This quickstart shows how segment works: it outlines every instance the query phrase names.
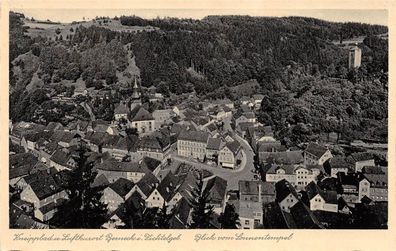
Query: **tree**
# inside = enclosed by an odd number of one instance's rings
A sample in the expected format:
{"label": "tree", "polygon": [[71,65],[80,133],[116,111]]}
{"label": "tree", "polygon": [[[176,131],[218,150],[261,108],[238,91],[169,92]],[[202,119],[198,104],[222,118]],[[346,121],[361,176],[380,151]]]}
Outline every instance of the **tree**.
{"label": "tree", "polygon": [[189,199],[190,203],[192,206],[192,222],[190,226],[191,228],[202,229],[207,229],[211,227],[210,223],[212,219],[213,210],[213,206],[209,204],[211,200],[209,197],[210,195],[210,190],[203,188],[203,178],[201,173],[196,187],[192,191],[192,199]]}
{"label": "tree", "polygon": [[167,211],[167,207],[165,203],[165,201],[163,205],[160,209],[159,209],[156,215],[155,220],[156,224],[155,224],[157,228],[162,229],[169,229],[170,224],[169,223],[170,220],[172,216],[172,214],[168,214]]}
{"label": "tree", "polygon": [[78,151],[78,156],[74,157],[77,164],[75,169],[71,172],[66,189],[69,196],[69,200],[64,205],[60,206],[54,216],[51,220],[52,224],[59,228],[98,228],[107,220],[107,205],[100,201],[102,193],[98,188],[93,188],[90,186],[94,179],[97,173],[92,171],[93,166],[93,162],[87,162],[86,150],[81,145]]}
{"label": "tree", "polygon": [[239,216],[235,211],[235,206],[227,203],[227,204],[223,213],[221,213],[218,219],[218,220],[221,224],[221,228],[226,229],[236,229],[241,224],[237,221],[239,221]]}

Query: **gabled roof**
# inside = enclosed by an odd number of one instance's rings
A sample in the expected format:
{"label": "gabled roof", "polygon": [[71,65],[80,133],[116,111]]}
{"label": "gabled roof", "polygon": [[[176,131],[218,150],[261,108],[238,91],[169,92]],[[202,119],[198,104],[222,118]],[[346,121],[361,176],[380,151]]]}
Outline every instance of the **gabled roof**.
{"label": "gabled roof", "polygon": [[129,110],[126,104],[121,102],[114,110],[114,114],[128,114]]}
{"label": "gabled roof", "polygon": [[322,157],[323,155],[328,149],[323,146],[320,145],[315,143],[310,143],[305,150],[305,152],[307,152],[313,155],[318,158]]}
{"label": "gabled roof", "polygon": [[301,202],[297,202],[290,210],[290,213],[294,221],[296,228],[301,229],[317,229],[324,228],[314,215],[310,209],[305,205]]}
{"label": "gabled roof", "polygon": [[229,142],[228,141],[224,147],[227,147],[235,156],[238,153],[241,148],[241,147],[240,143],[236,140],[235,141]]}
{"label": "gabled roof", "polygon": [[276,194],[276,199],[278,202],[282,202],[285,198],[291,194],[297,199],[298,199],[298,196],[296,191],[292,185],[287,181],[284,179],[283,179],[275,184]]}
{"label": "gabled roof", "polygon": [[142,161],[141,165],[144,165],[146,168],[152,172],[159,166],[161,165],[161,161],[157,160],[158,159],[151,158],[146,156],[146,157],[143,158]]}
{"label": "gabled roof", "polygon": [[175,208],[175,213],[170,220],[170,228],[173,229],[181,229],[188,228],[188,226],[189,222],[188,222],[192,209],[192,208],[188,200],[182,197],[176,205]]}
{"label": "gabled roof", "polygon": [[220,202],[220,203],[224,200],[227,190],[227,181],[224,179],[217,176],[215,176],[207,181],[207,183],[205,187],[205,190],[209,190],[210,192],[211,203],[212,202]]}
{"label": "gabled roof", "polygon": [[161,182],[157,188],[158,191],[165,200],[166,201],[168,201],[174,193],[180,184],[180,177],[173,175],[170,171],[166,176]]}
{"label": "gabled roof", "polygon": [[54,177],[47,175],[49,176],[39,177],[41,178],[30,183],[29,184],[33,191],[40,200],[41,200],[57,193],[61,192],[63,189],[57,184],[53,178]]}
{"label": "gabled roof", "polygon": [[366,152],[361,152],[357,153],[353,153],[348,157],[348,161],[350,161],[352,163],[358,162],[360,161],[373,160],[374,158],[372,153]]}
{"label": "gabled roof", "polygon": [[239,189],[240,194],[258,195],[259,193],[259,187],[261,184],[261,194],[264,195],[275,195],[275,186],[273,183],[260,181],[253,180],[251,181],[243,180],[238,181]]}
{"label": "gabled roof", "polygon": [[63,130],[64,130],[64,128],[62,124],[58,122],[51,122],[46,126],[45,130],[48,131]]}
{"label": "gabled roof", "polygon": [[119,178],[113,183],[109,185],[110,190],[111,189],[123,198],[127,195],[129,191],[133,188],[134,184],[133,182],[124,178]]}
{"label": "gabled roof", "polygon": [[337,193],[334,191],[325,191],[321,190],[317,184],[312,181],[305,187],[308,197],[309,201],[310,200],[319,194],[324,200],[326,203],[337,204]]}
{"label": "gabled roof", "polygon": [[165,149],[170,145],[170,138],[169,136],[157,131],[157,132],[152,133],[151,135],[147,135],[142,137],[139,142],[139,147],[143,148],[156,149],[163,151]]}
{"label": "gabled roof", "polygon": [[201,131],[194,131],[188,130],[190,131],[183,130],[179,135],[178,140],[194,141],[196,142],[207,143],[209,136],[210,136],[209,133]]}
{"label": "gabled roof", "polygon": [[364,176],[370,183],[370,187],[381,188],[387,188],[388,186],[388,176],[385,174],[364,174]]}
{"label": "gabled roof", "polygon": [[142,192],[143,193],[147,196],[149,196],[152,191],[156,188],[159,182],[157,178],[151,173],[149,172],[150,173],[146,173],[140,181],[136,184]]}
{"label": "gabled roof", "polygon": [[71,156],[71,154],[62,149],[57,149],[54,154],[50,157],[50,160],[54,162],[63,166],[72,168],[73,167],[69,165],[68,162],[70,160]]}
{"label": "gabled roof", "polygon": [[137,106],[131,111],[130,115],[131,121],[139,121],[154,120],[154,119],[151,114],[146,109],[141,106]]}
{"label": "gabled roof", "polygon": [[216,150],[220,150],[222,145],[222,141],[221,138],[209,138],[207,146],[207,149]]}
{"label": "gabled roof", "polygon": [[295,167],[292,165],[282,165],[272,164],[272,165],[268,171],[267,170],[267,174],[276,174],[278,169],[281,169],[285,171],[285,174],[294,174]]}
{"label": "gabled roof", "polygon": [[124,172],[131,172],[146,173],[150,172],[145,166],[141,165],[137,162],[119,162],[115,160],[107,160],[102,163],[96,166],[96,169],[105,171]]}
{"label": "gabled roof", "polygon": [[275,142],[258,142],[258,152],[286,152],[286,147],[283,145],[278,141],[273,141]]}

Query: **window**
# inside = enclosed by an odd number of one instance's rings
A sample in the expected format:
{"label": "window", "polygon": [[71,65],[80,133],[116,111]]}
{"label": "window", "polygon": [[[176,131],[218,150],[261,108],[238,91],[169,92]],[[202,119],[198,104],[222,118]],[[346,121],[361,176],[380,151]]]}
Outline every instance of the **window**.
{"label": "window", "polygon": [[250,224],[249,220],[245,220],[245,225],[249,225]]}

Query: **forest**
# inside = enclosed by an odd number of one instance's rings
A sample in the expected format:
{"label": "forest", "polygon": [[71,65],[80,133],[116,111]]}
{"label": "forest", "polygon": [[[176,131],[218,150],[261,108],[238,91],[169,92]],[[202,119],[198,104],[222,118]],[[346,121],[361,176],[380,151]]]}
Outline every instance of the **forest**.
{"label": "forest", "polygon": [[[265,95],[262,108],[258,113],[259,122],[274,126],[278,137],[288,144],[294,144],[317,138],[320,133],[341,132],[344,139],[368,138],[383,141],[387,141],[388,73],[388,41],[376,36],[388,32],[387,26],[352,23],[338,23],[303,17],[288,17],[280,18],[237,16],[208,16],[201,20],[168,18],[147,20],[134,16],[120,16],[119,21],[126,26],[148,26],[159,27],[158,31],[130,33],[113,31],[101,26],[79,27],[66,37],[57,36],[53,39],[46,37],[29,37],[23,22],[24,15],[10,12],[10,117],[13,121],[34,120],[32,114],[44,103],[51,86],[58,85],[64,80],[74,81],[82,79],[87,87],[117,89],[120,72],[127,75],[128,55],[133,56],[140,71],[140,78],[143,86],[156,86],[164,95],[185,93],[195,90],[200,97],[226,97],[238,101],[239,95],[229,89],[254,78],[261,87],[256,91]],[[358,46],[362,49],[362,66],[356,70],[348,70],[348,51],[332,42],[338,41],[364,35],[364,42]],[[30,90],[31,83],[33,78],[38,78],[42,86]]]}

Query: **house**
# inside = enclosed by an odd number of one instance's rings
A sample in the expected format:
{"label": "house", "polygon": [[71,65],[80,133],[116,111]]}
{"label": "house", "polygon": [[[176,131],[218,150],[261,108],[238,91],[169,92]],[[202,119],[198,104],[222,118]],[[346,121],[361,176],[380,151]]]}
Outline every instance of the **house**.
{"label": "house", "polygon": [[44,222],[48,221],[53,218],[53,217],[57,211],[59,206],[60,206],[67,202],[67,199],[61,198],[60,199],[45,205],[37,209],[35,209],[34,214],[35,218],[41,220],[39,221]]}
{"label": "house", "polygon": [[[215,213],[219,214],[224,211],[223,210],[225,207],[225,203],[227,188],[227,181],[217,176],[216,176],[206,181],[205,190],[210,192],[210,197],[209,195],[210,201],[209,205],[213,206],[213,208]],[[196,185],[194,184],[188,184],[194,186]]]}
{"label": "house", "polygon": [[294,170],[294,172],[296,176],[296,182],[295,184],[297,188],[302,188],[311,182],[315,182],[316,183],[318,175],[321,173],[324,173],[324,170],[322,166],[318,165],[298,165]]}
{"label": "house", "polygon": [[158,109],[154,111],[153,111],[152,115],[155,121],[155,123],[156,129],[160,128],[162,125],[167,124],[170,122],[171,122],[172,116],[173,118],[175,114],[172,109]]}
{"label": "house", "polygon": [[126,121],[128,120],[128,116],[129,110],[127,105],[123,102],[121,102],[114,110],[114,118],[116,121],[120,121],[122,120]]}
{"label": "house", "polygon": [[153,117],[146,109],[139,105],[137,105],[132,109],[129,117],[129,121],[131,121],[131,127],[137,129],[138,133],[142,134],[149,133],[155,131],[155,121]]}
{"label": "house", "polygon": [[176,189],[178,186],[180,182],[180,178],[176,176],[171,173],[168,173],[167,175],[145,200],[146,206],[147,207],[152,208],[156,207],[160,208],[165,204],[166,206],[166,202],[169,201],[174,194]]}
{"label": "house", "polygon": [[109,212],[113,212],[128,198],[127,196],[135,184],[130,180],[124,178],[120,178],[115,181],[116,182],[111,183],[108,187],[103,190],[103,194],[101,198],[101,201],[106,204],[107,204],[107,208]]}
{"label": "house", "polygon": [[376,202],[384,201],[388,201],[388,178],[387,174],[383,173],[384,174],[363,174],[364,178],[369,182],[369,192],[368,197],[372,200]]}
{"label": "house", "polygon": [[215,105],[225,106],[231,109],[231,110],[234,109],[234,104],[230,99],[226,98],[224,99],[219,99],[215,100],[212,102],[211,103]]}
{"label": "house", "polygon": [[56,142],[50,142],[46,144],[45,144],[39,148],[39,158],[41,162],[49,164],[51,156],[55,153],[55,151],[61,148],[61,146]]}
{"label": "house", "polygon": [[29,180],[26,186],[22,191],[20,195],[20,198],[25,201],[32,203],[34,206],[35,210],[40,208],[51,203],[56,203],[60,199],[68,199],[68,196],[65,190],[56,183],[54,179],[51,175],[44,176],[36,175],[34,179]]}
{"label": "house", "polygon": [[21,154],[17,154],[11,155],[9,157],[9,184],[13,187],[17,184],[20,179],[30,174],[33,168],[36,164],[38,161],[37,157],[36,157],[31,153],[19,153]]}
{"label": "house", "polygon": [[309,206],[311,211],[321,210],[322,211],[333,212],[337,213],[338,211],[338,207],[337,192],[333,191],[325,191],[319,188],[317,184],[311,181],[305,188],[309,201]]}
{"label": "house", "polygon": [[92,130],[95,132],[107,132],[108,128],[110,125],[110,123],[106,121],[102,120],[96,120],[92,122]]}
{"label": "house", "polygon": [[61,148],[56,150],[50,158],[49,165],[51,167],[55,167],[57,171],[66,170],[71,170],[77,167],[77,163],[73,155],[68,149],[64,148]]}
{"label": "house", "polygon": [[211,108],[210,108],[207,110],[209,114],[213,119],[217,121],[221,121],[224,119],[232,116],[232,110],[227,106],[215,106]]}
{"label": "house", "polygon": [[282,211],[282,214],[286,223],[287,227],[290,229],[323,229],[324,227],[319,221],[314,214],[304,203],[300,202],[299,202],[290,208],[290,212]]}
{"label": "house", "polygon": [[[120,137],[116,138],[118,139],[115,143],[111,144],[111,150],[109,151],[114,158],[118,160],[122,160],[127,159],[134,162],[140,161],[142,157],[140,153],[138,153],[138,145],[139,141],[138,137],[134,135],[129,135],[131,136],[124,137]],[[103,151],[107,151],[106,145],[103,146]]]}
{"label": "house", "polygon": [[350,168],[350,164],[346,162],[345,158],[340,156],[336,156],[324,162],[323,166],[326,173],[332,177],[337,177],[337,173],[342,172],[346,174],[349,172]]}
{"label": "house", "polygon": [[200,131],[190,131],[185,130],[181,132],[180,133],[178,138],[177,145],[178,155],[185,157],[193,158],[202,161],[205,159],[206,153],[207,144],[209,137],[209,133]]}
{"label": "house", "polygon": [[243,155],[242,147],[238,141],[234,141],[232,142],[227,142],[221,149],[218,154],[218,165],[222,166],[223,167],[234,169],[238,167],[241,164]]}
{"label": "house", "polygon": [[99,132],[89,131],[84,138],[84,142],[86,142],[87,147],[92,151],[98,153],[102,153],[104,141],[106,138],[107,133],[103,132]]}
{"label": "house", "polygon": [[[170,191],[173,190],[173,193],[167,198],[166,203],[168,206],[168,211],[170,212],[182,197],[190,201],[196,198],[193,195],[193,189],[195,188],[198,181],[197,178],[196,173],[192,171],[189,172],[181,174],[182,173],[180,173],[176,175],[178,179],[178,181],[176,185],[173,189],[169,188]],[[215,206],[218,206],[217,209],[221,208],[218,203],[220,203],[214,200],[217,198],[214,194],[214,198],[213,202]],[[211,189],[212,187],[211,186],[215,184],[211,182],[210,182],[206,189]]]}
{"label": "house", "polygon": [[362,152],[360,153],[353,153],[349,156],[347,157],[346,161],[352,165],[355,172],[361,172],[364,166],[375,166],[375,163],[374,158],[372,154],[367,152]]}
{"label": "house", "polygon": [[44,131],[55,131],[59,130],[60,131],[64,130],[64,128],[62,124],[58,122],[49,122],[47,126],[45,127]]}
{"label": "house", "polygon": [[271,126],[250,126],[252,127],[248,127],[248,129],[246,132],[246,138],[254,150],[257,151],[259,143],[266,143],[277,142],[274,137],[274,134],[272,130]]}
{"label": "house", "polygon": [[282,211],[289,213],[290,213],[290,209],[299,202],[299,197],[297,193],[292,184],[290,184],[287,180],[283,179],[282,180],[278,182],[275,184],[276,196],[276,201],[279,205]]}
{"label": "house", "polygon": [[323,165],[324,162],[329,159],[333,157],[330,151],[326,148],[318,144],[314,143],[310,143],[307,147],[304,152],[304,161],[306,164],[319,165]]}
{"label": "house", "polygon": [[296,176],[294,171],[296,166],[292,165],[283,165],[271,164],[271,166],[266,173],[265,177],[267,177],[264,179],[268,182],[274,182],[274,183],[278,182],[282,180],[286,180],[294,186],[296,183]]}
{"label": "house", "polygon": [[276,153],[282,152],[286,152],[287,148],[283,145],[282,145],[280,141],[268,141],[266,142],[258,142],[258,144],[256,146],[256,150],[258,154],[260,163],[261,162],[266,162],[268,158],[273,157],[279,155]]}
{"label": "house", "polygon": [[191,216],[192,211],[192,207],[187,199],[183,198],[181,198],[175,206],[175,215],[174,213],[169,221],[170,227],[168,228],[173,229],[185,229],[189,228],[189,227],[192,222],[192,214]]}
{"label": "house", "polygon": [[143,176],[143,178],[137,183],[136,183],[129,193],[131,194],[134,193],[138,193],[144,201],[145,200],[146,200],[149,195],[150,197],[150,195],[157,186],[158,188],[159,181],[152,173],[148,173]]}
{"label": "house", "polygon": [[264,99],[264,95],[260,94],[256,94],[252,95],[252,101],[253,99],[255,109],[257,110],[261,108],[261,104],[263,99]]}
{"label": "house", "polygon": [[218,161],[218,158],[220,150],[222,149],[225,144],[222,140],[221,138],[214,138],[212,137],[208,139],[208,141],[206,149],[206,158],[216,163],[217,165]]}
{"label": "house", "polygon": [[163,161],[167,159],[170,152],[170,136],[166,135],[163,133],[157,131],[149,135],[143,136],[140,140],[138,144],[138,148],[137,151],[140,155],[144,157],[148,157],[156,159],[162,162]]}
{"label": "house", "polygon": [[241,200],[237,203],[236,210],[237,211],[239,216],[240,228],[245,229],[253,229],[258,227],[263,224],[263,204],[259,202]]}
{"label": "house", "polygon": [[145,166],[140,164],[137,162],[119,162],[115,160],[106,160],[99,164],[95,166],[98,173],[98,175],[103,174],[107,179],[111,183],[121,178],[127,179],[131,181],[136,184],[148,173],[151,172]]}
{"label": "house", "polygon": [[236,128],[240,123],[248,122],[252,123],[256,123],[256,117],[254,113],[255,112],[249,111],[243,111],[242,109],[238,109],[236,113],[233,114],[233,118],[232,121]]}
{"label": "house", "polygon": [[274,183],[259,181],[254,180],[254,181],[241,180],[238,182],[239,188],[239,192],[240,200],[243,201],[250,201],[264,203],[269,203],[275,201],[275,187]]}
{"label": "house", "polygon": [[235,130],[242,138],[246,138],[247,133],[248,129],[248,128],[258,126],[258,124],[254,122],[241,122],[237,124],[236,125],[232,124],[233,128],[235,128]]}

